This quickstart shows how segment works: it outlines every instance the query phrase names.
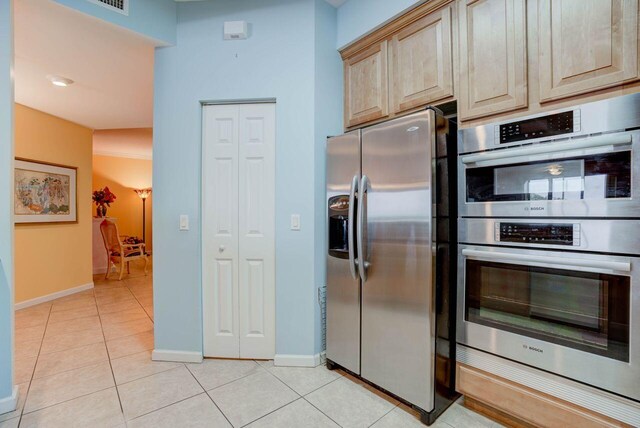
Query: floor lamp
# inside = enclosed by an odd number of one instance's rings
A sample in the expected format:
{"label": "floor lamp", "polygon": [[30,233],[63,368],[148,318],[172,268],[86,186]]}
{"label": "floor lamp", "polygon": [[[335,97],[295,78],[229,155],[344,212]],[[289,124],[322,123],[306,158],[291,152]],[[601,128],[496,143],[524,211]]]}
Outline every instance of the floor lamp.
{"label": "floor lamp", "polygon": [[150,188],[146,188],[148,189],[134,189],[134,190],[138,196],[142,199],[143,207],[143,229],[142,240],[146,245],[146,199],[151,195],[152,189]]}

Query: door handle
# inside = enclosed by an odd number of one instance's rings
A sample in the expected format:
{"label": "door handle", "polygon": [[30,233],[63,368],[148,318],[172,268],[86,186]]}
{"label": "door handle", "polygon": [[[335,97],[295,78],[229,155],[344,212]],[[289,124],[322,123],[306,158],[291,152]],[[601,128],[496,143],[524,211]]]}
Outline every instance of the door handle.
{"label": "door handle", "polygon": [[365,206],[366,194],[369,184],[368,176],[364,175],[361,180],[358,196],[358,219],[357,223],[358,259],[358,266],[361,280],[366,283],[367,277],[367,271],[371,264],[367,261],[365,244],[368,237],[362,236],[367,232],[367,228],[365,224]]}
{"label": "door handle", "polygon": [[[632,135],[602,135],[585,139],[578,139],[565,142],[538,144],[522,147],[498,150],[477,154],[473,154],[461,156],[461,160],[463,164],[475,164],[478,166],[489,166],[503,162],[515,163],[532,160],[527,157],[536,156],[540,156],[540,160],[549,158],[551,153],[568,152],[565,156],[572,156],[576,154],[570,152],[588,149],[601,148],[605,150],[611,147],[632,144]],[[558,154],[552,155],[558,158]]]}
{"label": "door handle", "polygon": [[571,257],[562,258],[550,256],[507,253],[482,250],[462,249],[462,255],[468,258],[478,258],[491,261],[516,262],[526,265],[530,263],[543,263],[565,269],[573,267],[601,269],[630,272],[631,270],[631,263],[622,261],[598,260],[569,258]]}
{"label": "door handle", "polygon": [[225,247],[224,245],[220,245],[219,248],[219,252],[221,253],[225,251]]}
{"label": "door handle", "polygon": [[355,251],[353,239],[353,235],[354,229],[353,229],[355,210],[355,194],[358,189],[358,175],[353,175],[349,197],[348,227],[347,233],[348,235],[347,240],[349,259],[349,265],[352,278],[357,280],[358,276],[357,262],[355,259]]}

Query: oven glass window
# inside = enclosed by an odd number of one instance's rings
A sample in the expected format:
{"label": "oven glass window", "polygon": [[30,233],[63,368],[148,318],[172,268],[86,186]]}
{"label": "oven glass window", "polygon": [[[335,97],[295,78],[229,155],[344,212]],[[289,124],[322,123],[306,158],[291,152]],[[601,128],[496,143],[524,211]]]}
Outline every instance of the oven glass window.
{"label": "oven glass window", "polygon": [[552,161],[544,161],[486,167],[470,168],[466,170],[467,194],[467,202],[527,201],[570,200],[624,198],[631,198],[631,151],[625,151]]}
{"label": "oven glass window", "polygon": [[630,278],[623,276],[524,266],[466,259],[466,308],[465,317],[467,321],[488,326],[626,362],[629,361]]}

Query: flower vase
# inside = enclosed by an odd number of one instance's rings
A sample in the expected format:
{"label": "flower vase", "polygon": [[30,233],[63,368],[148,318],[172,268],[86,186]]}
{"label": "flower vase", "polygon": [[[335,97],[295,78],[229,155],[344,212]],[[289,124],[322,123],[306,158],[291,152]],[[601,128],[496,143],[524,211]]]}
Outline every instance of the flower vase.
{"label": "flower vase", "polygon": [[106,217],[107,211],[107,207],[104,205],[99,205],[97,208],[97,216],[102,218]]}

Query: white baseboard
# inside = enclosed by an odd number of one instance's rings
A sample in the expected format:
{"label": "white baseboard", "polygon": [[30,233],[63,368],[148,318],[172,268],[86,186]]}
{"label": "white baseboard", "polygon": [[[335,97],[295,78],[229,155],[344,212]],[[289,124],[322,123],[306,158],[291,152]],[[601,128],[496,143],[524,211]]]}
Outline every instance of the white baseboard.
{"label": "white baseboard", "polygon": [[87,290],[94,288],[94,283],[92,282],[86,284],[75,287],[57,292],[36,298],[28,300],[14,304],[14,310],[22,309],[53,300],[70,295]]}
{"label": "white baseboard", "polygon": [[14,386],[11,396],[0,399],[0,415],[16,410],[19,395],[18,392],[18,386]]}
{"label": "white baseboard", "polygon": [[202,362],[203,358],[202,353],[198,352],[184,351],[162,350],[153,350],[152,355],[152,360],[157,361],[168,361],[175,362],[194,363],[198,363]]}
{"label": "white baseboard", "polygon": [[314,355],[302,355],[280,354],[276,354],[274,360],[274,366],[295,367],[315,367],[321,364],[321,356],[319,353]]}

